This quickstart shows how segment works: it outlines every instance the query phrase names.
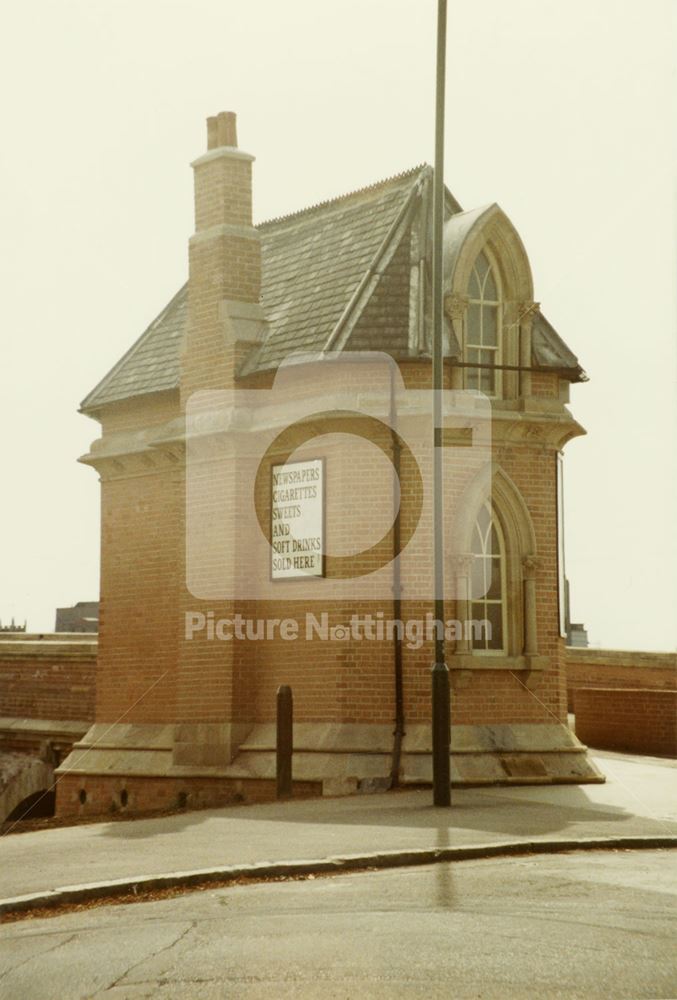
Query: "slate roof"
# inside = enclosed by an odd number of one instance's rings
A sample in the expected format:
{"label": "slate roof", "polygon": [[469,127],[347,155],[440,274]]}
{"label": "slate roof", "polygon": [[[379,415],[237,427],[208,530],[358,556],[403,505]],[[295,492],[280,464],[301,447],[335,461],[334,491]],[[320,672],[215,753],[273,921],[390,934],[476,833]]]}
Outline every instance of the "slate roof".
{"label": "slate roof", "polygon": [[554,328],[542,313],[537,313],[532,329],[532,345],[533,363],[537,366],[556,369],[570,377],[575,381],[586,381],[587,377],[580,367],[577,357],[565,343]]}
{"label": "slate roof", "polygon": [[[274,367],[292,351],[318,349],[325,345],[357,286],[422,173],[430,168],[421,166],[361,190],[284,217],[259,224],[262,241],[262,303],[269,330],[265,343],[256,349],[246,368],[250,371]],[[133,396],[179,387],[179,351],[187,320],[187,286],[185,284],[125,355],[82,402],[83,411]]]}
{"label": "slate roof", "polygon": [[262,238],[262,301],[270,332],[247,366],[247,370],[274,368],[287,356],[296,351],[312,351],[324,348],[362,278],[397,219],[424,168],[416,168],[381,185],[291,216],[263,224],[259,228]]}
{"label": "slate roof", "polygon": [[187,324],[187,282],[104,378],[89,394],[81,404],[81,409],[86,412],[108,403],[132,397],[175,388],[179,386],[179,358],[182,340]]}
{"label": "slate roof", "polygon": [[[311,351],[325,349],[383,243],[401,218],[417,188],[433,174],[430,167],[423,165],[371,186],[287,216],[260,224],[262,259],[262,305],[268,324],[266,338],[247,360],[244,372],[274,368],[293,351]],[[127,352],[80,405],[84,412],[96,412],[101,406],[127,398],[179,388],[179,357],[187,320],[187,284],[183,286]],[[540,328],[535,349],[548,367],[578,368],[578,362],[549,324]],[[460,206],[449,196],[451,211],[460,211]]]}

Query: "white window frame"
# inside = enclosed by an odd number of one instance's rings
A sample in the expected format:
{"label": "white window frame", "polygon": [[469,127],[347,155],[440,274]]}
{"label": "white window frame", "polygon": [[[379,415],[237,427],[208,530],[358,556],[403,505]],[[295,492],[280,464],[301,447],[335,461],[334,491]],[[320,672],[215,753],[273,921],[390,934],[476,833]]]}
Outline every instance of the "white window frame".
{"label": "white window frame", "polygon": [[[484,597],[476,599],[471,595],[470,605],[471,617],[474,617],[474,606],[479,603],[488,604],[500,604],[501,609],[502,644],[500,649],[492,649],[486,648],[486,635],[483,639],[484,646],[480,647],[475,645],[475,639],[472,640],[472,655],[491,656],[506,656],[509,647],[507,605],[508,593],[507,582],[507,550],[503,530],[492,503],[490,500],[486,500],[478,512],[473,527],[473,533],[482,509],[488,508],[490,517],[490,525],[494,527],[498,541],[501,587],[501,597],[500,602],[493,599],[488,600]],[[472,580],[472,571],[469,579]],[[492,559],[496,554],[492,553]],[[472,553],[474,559],[476,554]]]}
{"label": "white window frame", "polygon": [[[468,308],[472,305],[479,305],[481,311],[484,305],[495,307],[496,311],[496,347],[479,344],[470,344],[468,340],[468,309],[465,315],[463,335],[464,340],[463,351],[464,362],[469,363],[469,349],[495,352],[495,365],[501,365],[503,356],[503,314],[502,305],[503,297],[499,271],[491,254],[487,248],[483,248],[477,255],[471,271],[471,279],[476,267],[478,258],[482,253],[486,257],[497,291],[497,300],[479,299],[470,298],[470,280],[468,288]],[[493,392],[487,393],[477,385],[469,386],[469,380],[472,372],[478,373],[478,382],[480,382],[482,369],[468,367],[464,369],[464,387],[484,392],[488,397],[497,399],[502,398],[503,392],[502,369],[494,368],[494,385]]]}

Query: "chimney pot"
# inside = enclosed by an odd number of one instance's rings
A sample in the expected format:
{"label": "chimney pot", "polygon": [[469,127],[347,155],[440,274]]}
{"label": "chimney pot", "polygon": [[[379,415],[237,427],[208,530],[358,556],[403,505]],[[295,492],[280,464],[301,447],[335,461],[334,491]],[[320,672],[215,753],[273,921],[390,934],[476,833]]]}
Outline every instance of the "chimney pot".
{"label": "chimney pot", "polygon": [[221,112],[216,116],[207,118],[207,130],[208,150],[223,147],[237,147],[236,115],[232,112]]}

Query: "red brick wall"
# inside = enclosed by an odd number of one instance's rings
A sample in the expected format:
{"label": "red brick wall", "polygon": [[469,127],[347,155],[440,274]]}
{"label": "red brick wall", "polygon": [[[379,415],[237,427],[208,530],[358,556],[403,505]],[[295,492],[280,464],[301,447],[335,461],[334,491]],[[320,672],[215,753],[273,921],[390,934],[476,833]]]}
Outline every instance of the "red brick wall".
{"label": "red brick wall", "polygon": [[573,689],[585,687],[661,689],[677,689],[677,654],[629,651],[568,648],[566,652],[566,672],[569,711],[573,711]]}
{"label": "red brick wall", "polygon": [[140,469],[131,459],[118,475],[102,475],[101,508],[101,589],[97,693],[97,721],[133,723],[161,723],[173,720],[180,617],[177,594],[177,581],[180,577],[180,519],[182,512],[182,475],[159,455],[155,466]]}
{"label": "red brick wall", "polygon": [[0,716],[16,718],[93,721],[95,706],[95,683],[97,648],[97,638],[84,635],[80,638],[64,633],[62,637],[41,638],[28,636],[22,638],[0,639]]}
{"label": "red brick wall", "polygon": [[[477,670],[462,679],[452,670],[454,720],[458,723],[483,724],[516,723],[550,723],[566,721],[566,697],[563,667],[564,645],[559,636],[556,529],[556,453],[539,445],[513,443],[495,447],[495,460],[520,490],[533,520],[539,559],[537,574],[537,608],[539,652],[548,659],[548,667],[531,678],[528,690],[521,676],[508,669]],[[298,722],[391,723],[394,716],[393,644],[389,642],[302,642],[261,641],[231,650],[239,665],[239,684],[247,684],[242,718],[247,721],[272,721],[275,716],[275,694],[279,684],[290,684],[294,692],[295,716]],[[417,650],[403,649],[405,714],[408,723],[428,722],[430,715],[430,668],[435,654],[431,642]],[[392,602],[331,602],[317,606],[288,601],[251,606],[251,616],[265,618],[293,617],[302,621],[306,610],[318,615],[327,610],[331,625],[348,621],[351,613],[392,616]],[[220,677],[225,677],[224,665],[229,645],[198,638],[191,640],[193,663],[202,654],[206,665],[210,655],[220,658]],[[408,387],[428,386],[430,374],[428,366],[405,362],[400,366]],[[423,619],[431,604],[403,601],[402,618]],[[355,524],[327,524],[327,549],[334,552],[339,531],[355,531]],[[356,446],[350,460],[353,472],[372,458]],[[408,515],[406,469],[402,509],[403,523]],[[212,602],[201,609],[214,608],[217,617],[228,612]],[[332,462],[328,461],[328,490],[332,490]],[[445,612],[449,619],[457,612],[451,601]],[[515,636],[516,652],[521,652],[522,633]],[[307,447],[307,458],[317,454],[317,445]],[[200,611],[200,603],[193,600],[190,606]],[[368,482],[369,468],[364,467],[364,481]],[[403,578],[405,593],[409,581]],[[388,497],[382,503],[388,509]]]}
{"label": "red brick wall", "polygon": [[[186,593],[184,582],[183,469],[161,464],[159,455],[155,467],[143,468],[131,460],[126,468],[102,475],[102,595],[97,720],[109,722],[233,721],[254,722],[274,719],[276,687],[283,682],[293,685],[297,721],[391,723],[394,715],[393,643],[264,642],[248,643],[208,642],[202,634],[187,644],[181,640],[183,611],[213,611],[216,618],[232,616],[233,608],[220,602],[200,602]],[[536,580],[539,650],[549,664],[531,678],[528,691],[521,677],[509,670],[480,670],[459,680],[453,671],[455,721],[464,723],[545,722],[564,721],[566,709],[563,644],[558,632],[555,452],[531,441],[496,445],[495,460],[520,490],[533,520],[539,561]],[[303,618],[305,611],[328,611],[331,625],[349,620],[351,612],[392,614],[392,603],[329,603],[320,607],[287,600],[274,604],[239,602],[236,609],[246,617]],[[428,721],[430,711],[430,666],[434,657],[431,643],[418,650],[403,650],[405,712],[408,723]],[[134,400],[115,408],[113,420],[104,414],[104,433],[140,427],[149,421],[151,406]],[[401,365],[408,386],[428,385],[429,367],[414,363]],[[402,618],[422,619],[431,607],[404,601]],[[163,418],[178,410],[178,399],[158,398],[153,401]],[[337,525],[328,524],[328,549],[333,552]],[[402,518],[408,517],[406,468]],[[515,629],[516,652],[521,651],[522,631]],[[354,462],[371,460],[356,449]],[[446,617],[453,617],[456,610],[450,602]]]}
{"label": "red brick wall", "polygon": [[586,744],[596,748],[628,751],[647,754],[677,756],[677,690],[616,689],[608,688],[580,688],[575,691],[574,702],[576,717],[576,735]]}
{"label": "red brick wall", "polygon": [[[57,786],[57,815],[62,816],[103,816],[107,814],[173,810],[184,806],[193,809],[209,806],[224,806],[234,804],[276,801],[276,780],[206,778],[163,778],[159,779],[131,776],[101,776],[66,774],[60,776]],[[308,781],[294,781],[292,790],[294,799],[319,796],[322,792],[321,783]]]}

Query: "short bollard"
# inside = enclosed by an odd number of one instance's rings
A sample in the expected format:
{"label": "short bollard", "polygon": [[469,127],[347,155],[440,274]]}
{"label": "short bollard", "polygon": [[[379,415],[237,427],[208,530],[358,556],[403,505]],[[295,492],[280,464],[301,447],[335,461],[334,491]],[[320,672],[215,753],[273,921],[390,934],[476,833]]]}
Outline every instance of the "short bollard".
{"label": "short bollard", "polygon": [[286,799],[292,797],[292,765],[293,743],[293,700],[291,688],[286,685],[281,685],[277,692],[277,729],[276,752],[276,767],[277,799]]}

